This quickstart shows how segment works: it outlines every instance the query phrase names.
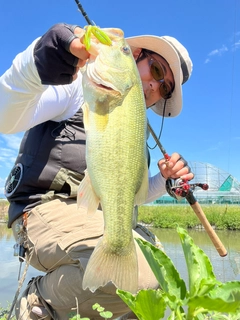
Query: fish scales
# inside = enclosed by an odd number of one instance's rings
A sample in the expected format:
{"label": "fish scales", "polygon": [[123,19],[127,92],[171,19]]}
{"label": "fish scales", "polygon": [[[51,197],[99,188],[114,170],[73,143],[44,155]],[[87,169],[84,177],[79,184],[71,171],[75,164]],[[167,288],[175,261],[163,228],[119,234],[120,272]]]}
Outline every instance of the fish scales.
{"label": "fish scales", "polygon": [[112,40],[112,45],[108,46],[98,43],[96,39],[91,40],[94,54],[90,59],[83,77],[83,90],[85,103],[83,107],[84,115],[84,124],[87,138],[86,143],[86,153],[87,169],[83,180],[80,185],[78,195],[78,207],[87,207],[90,215],[96,211],[100,201],[104,216],[104,234],[94,250],[87,265],[83,280],[83,289],[89,288],[93,293],[98,287],[106,285],[110,280],[118,288],[135,293],[138,288],[138,268],[135,242],[133,238],[132,229],[133,208],[135,203],[142,203],[146,199],[148,188],[148,173],[146,153],[146,110],[141,81],[132,53],[120,29],[103,29]]}

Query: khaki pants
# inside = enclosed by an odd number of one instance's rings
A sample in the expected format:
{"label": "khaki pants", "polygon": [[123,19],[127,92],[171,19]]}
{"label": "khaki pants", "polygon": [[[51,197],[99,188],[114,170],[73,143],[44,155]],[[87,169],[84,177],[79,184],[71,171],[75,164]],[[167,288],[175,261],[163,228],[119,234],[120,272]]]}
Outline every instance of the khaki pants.
{"label": "khaki pants", "polygon": [[[16,313],[17,319],[27,320],[39,318],[30,311],[34,305],[43,305],[48,309],[50,315],[47,319],[58,319],[62,320],[69,319],[69,313],[78,306],[78,312],[81,317],[88,317],[91,319],[102,319],[97,311],[93,310],[92,307],[95,303],[99,303],[107,311],[113,312],[115,318],[116,318],[131,311],[129,309],[117,295],[115,286],[111,284],[100,288],[93,293],[91,291],[82,289],[82,282],[84,271],[90,256],[103,233],[103,229],[104,223],[102,211],[97,211],[93,216],[89,217],[86,212],[80,211],[77,208],[76,201],[67,200],[69,201],[54,200],[36,207],[28,213],[27,224],[27,257],[31,256],[31,260],[30,264],[38,270],[46,272],[44,276],[35,278],[29,285],[16,305]],[[158,283],[142,253],[137,245],[139,273],[139,289],[158,288]],[[152,241],[141,229],[136,228],[136,233],[134,230],[134,237],[141,237],[140,234],[147,240]],[[13,232],[19,219],[12,224]]]}

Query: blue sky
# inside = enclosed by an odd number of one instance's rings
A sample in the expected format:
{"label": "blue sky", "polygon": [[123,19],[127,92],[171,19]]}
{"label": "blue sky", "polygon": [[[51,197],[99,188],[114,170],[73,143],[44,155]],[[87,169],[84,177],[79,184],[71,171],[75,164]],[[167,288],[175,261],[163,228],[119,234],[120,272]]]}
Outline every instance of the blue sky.
{"label": "blue sky", "polygon": [[[149,2],[137,1],[128,1],[114,2],[110,0],[82,0],[82,4],[90,19],[101,27],[117,27],[122,29],[126,36],[146,34],[159,35],[169,35],[177,38],[188,50],[193,62],[193,74],[187,83],[183,87],[183,110],[177,118],[165,119],[161,141],[169,154],[176,151],[182,154],[187,160],[210,163],[231,174],[240,181],[240,134],[239,130],[240,112],[240,0],[173,0],[163,1],[157,0]],[[36,37],[40,36],[54,24],[58,22],[65,22],[85,26],[86,22],[78,10],[74,0],[45,0],[39,1],[23,0],[21,1],[2,1],[0,13],[0,37],[1,41],[0,60],[0,76],[9,68],[15,55],[26,48]],[[14,135],[0,135],[0,194],[2,194],[5,181],[16,157],[22,133]],[[148,115],[151,124],[158,135],[161,123],[161,118],[150,111]],[[158,149],[154,149],[151,153],[152,159],[151,170],[153,174],[157,172],[157,160],[162,157]],[[149,141],[150,145],[154,145],[153,141]]]}

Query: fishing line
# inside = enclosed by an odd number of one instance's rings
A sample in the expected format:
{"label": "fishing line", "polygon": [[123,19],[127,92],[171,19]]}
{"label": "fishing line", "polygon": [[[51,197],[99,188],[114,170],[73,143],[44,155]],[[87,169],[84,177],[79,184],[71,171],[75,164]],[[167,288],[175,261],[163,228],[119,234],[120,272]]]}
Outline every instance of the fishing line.
{"label": "fishing line", "polygon": [[[162,118],[160,130],[159,134],[157,138],[159,140],[160,140],[162,133],[165,116],[166,103],[168,101],[165,99],[164,105]],[[150,150],[154,150],[158,145],[157,141],[155,145],[156,146],[150,147],[147,141],[147,146]],[[148,129],[150,129],[149,126],[148,124]]]}
{"label": "fishing line", "polygon": [[231,89],[230,99],[229,126],[229,134],[228,153],[228,162],[227,169],[228,167],[228,172],[230,172],[231,150],[231,142],[232,124],[233,105],[233,94],[234,76],[235,60],[235,56],[236,32],[236,24],[237,18],[236,20],[237,12],[237,0],[235,0],[234,20],[233,31],[233,40],[234,46],[233,50],[232,69]]}
{"label": "fishing line", "polygon": [[[164,121],[165,113],[165,111],[167,99],[165,99],[163,110],[163,114],[162,119],[160,130],[158,137],[157,137],[155,133],[148,122],[148,125],[147,123],[148,129],[152,135],[156,143],[155,146],[151,147],[149,146],[148,142],[146,142],[148,149],[153,150],[158,146],[158,144],[157,139],[159,142],[162,133]],[[142,49],[139,54],[137,58],[136,59],[136,64],[137,64],[144,59],[145,59],[144,50],[146,49]]]}

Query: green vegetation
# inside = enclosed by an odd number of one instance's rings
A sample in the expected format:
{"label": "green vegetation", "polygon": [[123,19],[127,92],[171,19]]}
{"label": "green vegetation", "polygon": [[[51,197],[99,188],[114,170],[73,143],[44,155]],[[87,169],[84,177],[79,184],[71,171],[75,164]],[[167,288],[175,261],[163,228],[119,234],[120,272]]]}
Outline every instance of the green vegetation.
{"label": "green vegetation", "polygon": [[[95,303],[92,307],[92,309],[97,311],[98,312],[100,317],[101,317],[105,320],[112,318],[113,314],[109,311],[105,311],[105,308],[101,307],[102,306],[97,303]],[[71,312],[69,315],[69,320],[89,320],[91,319],[84,317],[83,319],[78,312]],[[0,306],[0,320],[4,320],[8,319],[9,308],[5,309]],[[14,316],[10,318],[13,320],[16,320],[16,317]]]}
{"label": "green vegetation", "polygon": [[[138,220],[146,224],[150,224],[154,227],[159,228],[175,228],[177,222],[180,227],[187,228],[192,228],[199,227],[201,224],[190,205],[188,204],[186,205],[170,205],[166,206],[162,205],[154,206],[143,206],[139,207],[139,213]],[[227,230],[240,230],[240,206],[236,205],[202,205],[202,208],[210,224],[217,229]]]}
{"label": "green vegetation", "polygon": [[[105,311],[105,307],[104,309],[100,304],[96,303],[92,306],[92,309],[97,311],[99,314],[99,316],[106,320],[112,318],[113,315],[112,312],[108,311]],[[77,310],[77,313],[71,312],[73,313],[69,314],[69,320],[89,320],[91,319],[84,317],[85,318],[81,318],[81,317]]]}
{"label": "green vegetation", "polygon": [[240,281],[232,281],[224,283],[217,280],[210,261],[206,254],[199,247],[195,245],[192,239],[183,228],[178,227],[177,231],[179,235],[185,258],[188,272],[189,284],[188,288],[184,281],[170,259],[165,253],[149,243],[140,239],[136,239],[155,276],[159,283],[160,288],[155,290],[151,289],[145,290],[141,290],[135,295],[122,290],[117,290],[118,294],[122,299],[137,316],[139,320],[163,319],[167,310],[171,313],[168,319],[174,320],[189,320],[218,319],[239,320],[240,304],[239,305],[240,292]]}
{"label": "green vegetation", "polygon": [[[180,227],[187,228],[192,228],[201,227],[201,224],[194,212],[189,204],[179,205],[173,204],[175,205],[166,205],[144,206],[139,206],[139,213],[138,220],[146,224],[150,224],[152,227],[161,228],[175,228],[176,221]],[[201,205],[202,208],[210,224],[219,230],[240,230],[240,205]],[[7,213],[9,204],[8,201],[0,199],[0,220],[7,222]]]}
{"label": "green vegetation", "polygon": [[[92,306],[92,309],[97,311],[98,312],[100,317],[101,317],[105,320],[112,318],[113,314],[109,311],[105,311],[105,307],[104,309],[100,304],[96,303]],[[1,307],[1,304],[0,307],[0,320],[4,320],[8,319],[9,314],[10,306],[6,308]],[[69,314],[69,320],[90,320],[90,319],[85,317],[83,318],[82,319],[77,309],[77,312],[74,312],[74,311]],[[16,318],[15,316],[11,316],[11,318],[12,320],[16,320]],[[78,310],[78,305],[77,308]]]}
{"label": "green vegetation", "polygon": [[[0,306],[0,320],[6,320],[8,317],[9,310],[4,308]],[[12,320],[16,320],[15,316],[13,319],[12,317]]]}
{"label": "green vegetation", "polygon": [[4,199],[0,199],[0,208],[8,208],[9,204],[9,202],[8,201]]}

